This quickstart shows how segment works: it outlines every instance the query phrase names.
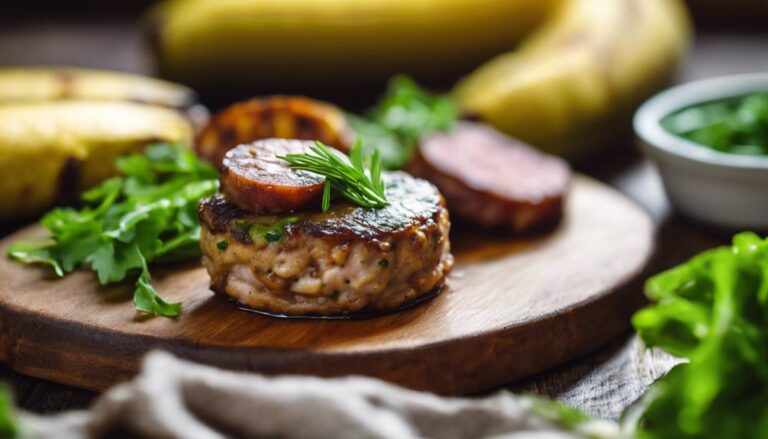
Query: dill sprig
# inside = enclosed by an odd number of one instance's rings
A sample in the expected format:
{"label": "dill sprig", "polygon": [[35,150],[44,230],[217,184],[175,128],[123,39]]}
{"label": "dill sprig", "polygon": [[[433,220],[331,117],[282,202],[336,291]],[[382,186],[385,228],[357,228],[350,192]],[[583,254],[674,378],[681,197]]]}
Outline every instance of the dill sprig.
{"label": "dill sprig", "polygon": [[379,151],[375,150],[371,158],[370,167],[366,170],[363,157],[361,140],[357,139],[350,150],[348,157],[339,152],[330,150],[327,146],[319,142],[310,148],[310,152],[289,154],[280,157],[288,162],[292,169],[308,171],[325,177],[322,201],[322,210],[327,211],[330,205],[331,197],[331,190],[335,190],[351,203],[364,207],[373,208],[382,208],[389,205],[385,192],[385,185],[381,177],[382,166]]}

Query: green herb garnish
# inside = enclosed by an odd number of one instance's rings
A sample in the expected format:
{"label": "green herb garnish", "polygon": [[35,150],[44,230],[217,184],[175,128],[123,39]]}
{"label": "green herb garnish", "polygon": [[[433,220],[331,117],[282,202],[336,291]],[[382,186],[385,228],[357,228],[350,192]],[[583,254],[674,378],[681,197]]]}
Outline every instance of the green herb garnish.
{"label": "green herb garnish", "polygon": [[647,293],[656,303],[636,313],[632,323],[647,346],[656,346],[689,361],[676,367],[654,385],[644,398],[645,407],[638,426],[637,436],[643,438],[768,438],[768,241],[752,233],[740,233],[734,237],[732,246],[705,251],[683,264],[653,277],[646,284]]}
{"label": "green herb garnish", "polygon": [[665,129],[674,134],[721,152],[751,155],[768,155],[768,93],[763,92],[743,97],[699,104],[676,112],[662,119],[662,125]]}
{"label": "green herb garnish", "polygon": [[0,383],[0,438],[16,438],[22,433],[16,416],[10,389],[8,385],[4,383]]}
{"label": "green herb garnish", "polygon": [[370,161],[370,167],[366,169],[363,158],[362,143],[358,137],[354,143],[348,157],[338,151],[332,151],[326,146],[319,142],[310,148],[309,153],[289,154],[279,157],[289,162],[292,169],[308,171],[325,177],[322,204],[322,210],[327,211],[330,206],[331,196],[331,190],[336,191],[351,203],[364,207],[375,208],[381,208],[389,205],[385,192],[385,185],[381,177],[382,166],[379,151],[375,150]]}
{"label": "green herb garnish", "polygon": [[530,394],[522,396],[522,400],[529,405],[536,414],[562,427],[563,429],[571,431],[575,429],[580,425],[590,421],[590,417],[582,412],[566,405],[556,400],[549,399],[539,396]]}
{"label": "green herb garnish", "polygon": [[400,169],[409,161],[419,140],[429,133],[450,129],[458,118],[458,107],[449,95],[438,95],[429,93],[407,76],[397,75],[390,80],[385,95],[377,105],[367,112],[365,116],[348,115],[349,122],[368,147],[380,151],[383,168],[388,169]]}
{"label": "green herb garnish", "polygon": [[286,226],[297,223],[300,219],[299,217],[286,217],[273,224],[260,224],[256,223],[249,226],[248,233],[252,241],[256,242],[260,241],[273,242],[279,241],[284,235]]}
{"label": "green herb garnish", "polygon": [[148,263],[193,259],[200,257],[199,239],[200,229],[197,213],[198,202],[201,198],[215,194],[218,189],[217,174],[211,166],[201,161],[190,150],[166,144],[149,145],[144,154],[134,154],[118,158],[116,165],[122,176],[109,179],[81,195],[85,206],[79,209],[69,208],[55,208],[42,217],[41,223],[51,234],[46,238],[16,242],[9,249],[9,256],[26,263],[41,263],[50,265],[59,277],[81,266],[88,266],[96,273],[101,284],[117,283],[132,277],[136,279],[134,301],[137,311],[170,317],[180,314],[181,304],[165,302],[151,284]]}

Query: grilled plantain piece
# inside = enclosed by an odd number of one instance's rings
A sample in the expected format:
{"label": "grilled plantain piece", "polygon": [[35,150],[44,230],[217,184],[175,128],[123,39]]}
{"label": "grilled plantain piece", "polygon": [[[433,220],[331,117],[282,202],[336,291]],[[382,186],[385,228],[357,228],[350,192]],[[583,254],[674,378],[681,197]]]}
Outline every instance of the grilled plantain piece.
{"label": "grilled plantain piece", "polygon": [[181,85],[157,79],[126,73],[67,67],[38,68],[34,67],[16,67],[14,68],[0,68],[0,104],[73,99],[127,101],[137,102],[185,110],[191,108],[196,102],[196,97],[193,91]]}
{"label": "grilled plantain piece", "polygon": [[270,138],[283,138],[307,140],[317,140],[343,151],[348,151],[353,140],[354,134],[343,112],[335,106],[327,103],[307,98],[294,96],[273,96],[265,98],[254,99],[232,105],[211,117],[207,125],[202,129],[197,138],[196,146],[198,154],[217,166],[221,165],[222,160],[227,151],[238,145],[256,140]]}
{"label": "grilled plantain piece", "polygon": [[114,160],[118,155],[143,149],[149,143],[160,141],[189,144],[192,134],[191,124],[182,114],[172,109],[129,102],[67,100],[44,102],[0,105],[0,198],[0,220],[29,217],[38,214],[55,203],[73,201],[79,191],[89,187],[114,174]]}

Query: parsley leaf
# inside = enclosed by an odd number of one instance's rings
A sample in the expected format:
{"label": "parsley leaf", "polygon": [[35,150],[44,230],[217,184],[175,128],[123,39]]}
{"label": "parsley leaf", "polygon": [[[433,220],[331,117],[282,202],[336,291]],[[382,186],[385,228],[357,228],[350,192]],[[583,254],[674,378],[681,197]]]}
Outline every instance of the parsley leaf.
{"label": "parsley leaf", "polygon": [[147,147],[145,154],[134,154],[117,158],[116,165],[122,175],[107,180],[82,194],[84,206],[80,208],[55,208],[41,219],[41,223],[51,234],[46,238],[15,242],[9,249],[10,256],[23,263],[38,263],[50,265],[58,276],[62,276],[81,266],[87,266],[96,273],[101,284],[117,283],[138,276],[134,293],[135,308],[141,312],[170,317],[180,314],[181,305],[164,301],[152,285],[147,263],[197,259],[200,255],[199,242],[200,228],[197,216],[197,205],[201,198],[215,194],[218,190],[218,181],[215,169],[201,161],[190,150],[166,144],[155,144]]}
{"label": "parsley leaf", "polygon": [[18,437],[21,433],[21,429],[15,415],[13,405],[13,401],[11,396],[11,392],[7,384],[3,383],[0,383],[0,438],[13,438]]}
{"label": "parsley leaf", "polygon": [[150,313],[167,317],[174,317],[181,313],[181,303],[172,303],[166,302],[154,288],[151,283],[149,271],[145,260],[138,249],[134,247],[142,265],[142,271],[136,283],[136,290],[134,294],[134,302],[137,310],[147,313]]}
{"label": "parsley leaf", "polygon": [[[454,125],[459,115],[458,107],[450,96],[432,94],[423,89],[409,77],[400,74],[390,79],[385,96],[364,116],[348,115],[347,120],[366,145],[380,152],[383,169],[400,169],[409,161],[415,150],[418,141],[424,136],[432,132],[448,130]],[[374,151],[365,151],[369,157]]]}
{"label": "parsley leaf", "polygon": [[65,273],[59,262],[52,254],[50,248],[55,242],[49,238],[42,238],[44,239],[26,240],[17,242],[11,245],[9,249],[9,254],[15,259],[21,262],[29,264],[38,263],[46,264],[51,266],[57,276],[62,277]]}

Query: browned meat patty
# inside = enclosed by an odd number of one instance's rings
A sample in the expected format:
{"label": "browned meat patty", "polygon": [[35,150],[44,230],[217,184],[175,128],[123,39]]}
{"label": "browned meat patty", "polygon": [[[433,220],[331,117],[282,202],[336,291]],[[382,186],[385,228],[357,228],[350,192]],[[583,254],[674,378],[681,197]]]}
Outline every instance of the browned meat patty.
{"label": "browned meat patty", "polygon": [[483,124],[465,122],[459,124],[449,132],[432,134],[423,139],[410,168],[413,174],[432,181],[445,196],[452,216],[489,228],[504,228],[516,232],[526,232],[552,226],[560,220],[563,210],[563,200],[570,185],[571,171],[567,163],[558,158],[546,155],[521,142],[510,138]]}
{"label": "browned meat patty", "polygon": [[278,157],[288,154],[307,152],[314,142],[297,140],[275,139],[268,139],[241,145],[228,151],[224,158],[220,177],[222,191],[231,202],[244,210],[256,213],[280,213],[320,206],[324,181],[324,177],[310,172],[290,169],[288,162]]}
{"label": "browned meat patty", "polygon": [[251,100],[234,104],[215,114],[197,136],[196,147],[198,154],[218,167],[222,163],[225,153],[236,146],[256,140],[271,138],[283,138],[321,141],[325,144],[346,152],[354,139],[354,134],[341,110],[331,104],[302,97],[290,96],[274,96],[266,98]]}
{"label": "browned meat patty", "polygon": [[401,172],[384,175],[390,205],[381,209],[362,208],[340,200],[335,201],[326,213],[308,212],[297,214],[259,215],[243,211],[220,196],[201,201],[199,212],[202,226],[201,243],[205,265],[211,277],[211,287],[215,292],[228,296],[252,309],[287,315],[331,315],[390,310],[417,300],[439,289],[453,264],[449,241],[450,221],[442,196],[432,184]]}

